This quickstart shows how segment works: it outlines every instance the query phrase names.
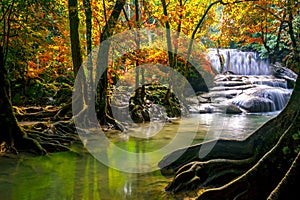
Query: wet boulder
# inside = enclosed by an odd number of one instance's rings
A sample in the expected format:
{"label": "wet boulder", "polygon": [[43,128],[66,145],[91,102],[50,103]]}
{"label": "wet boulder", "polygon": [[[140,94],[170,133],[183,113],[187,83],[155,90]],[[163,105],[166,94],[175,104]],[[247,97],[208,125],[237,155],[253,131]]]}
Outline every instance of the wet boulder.
{"label": "wet boulder", "polygon": [[270,112],[277,111],[281,110],[285,106],[289,99],[290,95],[290,91],[286,89],[269,87],[270,86],[263,86],[263,85],[254,89],[250,89],[246,91],[232,100],[232,104],[233,104],[249,112]]}
{"label": "wet boulder", "polygon": [[[134,123],[139,123],[148,122],[154,120],[165,120],[169,118],[177,118],[182,116],[180,115],[185,115],[185,108],[178,98],[172,91],[168,94],[168,87],[164,85],[156,85],[148,84],[138,88],[129,99],[129,111],[130,117]],[[167,99],[165,98],[169,95]]]}
{"label": "wet boulder", "polygon": [[242,113],[242,111],[239,107],[232,104],[228,106],[225,111],[226,114],[238,114]]}
{"label": "wet boulder", "polygon": [[264,112],[269,112],[274,111],[274,103],[269,99],[260,97],[252,96],[248,96],[244,95],[243,94],[244,98],[240,98],[233,101],[232,103],[237,106],[251,113]]}

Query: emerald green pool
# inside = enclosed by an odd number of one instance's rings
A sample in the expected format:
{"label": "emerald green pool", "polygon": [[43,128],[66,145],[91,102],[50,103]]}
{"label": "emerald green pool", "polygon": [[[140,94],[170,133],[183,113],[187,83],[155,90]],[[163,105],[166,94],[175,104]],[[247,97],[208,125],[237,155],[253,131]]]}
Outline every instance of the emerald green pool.
{"label": "emerald green pool", "polygon": [[[101,200],[144,199],[148,200],[163,199],[175,199],[174,195],[163,192],[163,190],[170,180],[160,174],[160,170],[156,170],[145,173],[129,173],[108,167],[96,159],[87,152],[82,151],[78,153],[66,152],[50,154],[48,157],[32,157],[24,156],[17,160],[16,159],[0,158],[0,200],[65,200],[69,199],[88,200]],[[165,123],[155,134],[141,137],[137,137],[141,129],[134,127],[125,134],[109,136],[109,139],[113,144],[126,151],[137,153],[143,153],[157,150],[170,143],[177,133],[183,141],[187,134],[193,133],[196,127],[191,127],[195,121],[199,122],[193,144],[206,140],[220,137],[237,138],[242,138],[248,135],[266,121],[277,114],[275,113],[267,114],[240,115],[210,114],[192,115],[189,119],[184,119],[175,123]],[[107,159],[111,159],[115,154],[111,151],[107,151]],[[164,155],[156,154],[153,160],[160,160]],[[133,163],[141,161],[142,157],[138,157]],[[122,157],[117,158],[113,159],[127,159]],[[151,166],[152,170],[157,166]],[[133,167],[128,164],[128,168]]]}

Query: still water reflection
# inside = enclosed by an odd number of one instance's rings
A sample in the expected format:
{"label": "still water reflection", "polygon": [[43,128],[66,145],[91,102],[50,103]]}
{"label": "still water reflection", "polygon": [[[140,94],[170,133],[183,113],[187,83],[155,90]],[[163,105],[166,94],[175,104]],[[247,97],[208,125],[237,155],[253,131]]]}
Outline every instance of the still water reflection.
{"label": "still water reflection", "polygon": [[[161,175],[158,170],[147,173],[126,173],[106,166],[97,160],[88,153],[82,153],[78,154],[67,152],[51,154],[49,157],[26,157],[16,160],[0,158],[0,200],[65,200],[69,199],[88,200],[97,200],[148,199],[175,199],[171,194],[167,194],[162,190],[167,184],[169,180]],[[191,121],[199,121],[196,135],[193,143],[198,143],[205,140],[221,137],[234,138],[242,138],[248,135],[264,122],[278,113],[271,113],[262,115],[236,115],[210,114],[192,115],[191,118],[182,120],[172,124],[165,124],[160,130],[158,134],[150,134],[149,137],[136,137],[140,129],[136,128],[131,128],[126,135],[116,135],[109,138],[112,143],[125,150],[137,153],[141,151],[153,151],[160,148],[169,143],[179,130],[178,127],[182,127],[182,134],[188,134],[196,127],[191,127]],[[157,155],[157,160],[161,159],[164,155]],[[107,155],[108,158],[113,155]]]}

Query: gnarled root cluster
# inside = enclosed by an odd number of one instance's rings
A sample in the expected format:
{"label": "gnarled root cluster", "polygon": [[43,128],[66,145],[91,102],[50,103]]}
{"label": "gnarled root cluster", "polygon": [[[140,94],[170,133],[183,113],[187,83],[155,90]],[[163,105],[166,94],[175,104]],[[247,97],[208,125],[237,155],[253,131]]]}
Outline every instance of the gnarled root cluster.
{"label": "gnarled root cluster", "polygon": [[189,190],[193,189],[210,187],[212,185],[215,187],[220,186],[226,183],[236,177],[242,174],[254,164],[254,158],[250,158],[248,159],[240,160],[218,159],[203,162],[197,161],[192,162],[185,165],[176,172],[176,175],[172,182],[164,189],[167,191],[173,192],[175,193],[184,190]]}
{"label": "gnarled root cluster", "polygon": [[76,132],[76,129],[73,123],[68,121],[64,122],[65,121],[59,121],[48,125],[47,122],[43,122],[37,123],[31,126],[23,126],[27,135],[27,137],[35,141],[40,144],[42,148],[46,150],[46,152],[51,152],[70,151],[70,146],[73,142],[78,141],[79,141],[79,138]]}
{"label": "gnarled root cluster", "polygon": [[[300,147],[300,136],[295,136],[299,133],[300,123],[299,113],[295,111],[289,125],[284,132],[273,132],[272,138],[266,131],[263,136],[260,131],[265,128],[270,122],[264,125],[250,136],[244,140],[228,140],[222,139],[193,146],[186,149],[181,149],[174,152],[165,157],[159,164],[163,174],[171,171],[176,171],[175,175],[171,183],[164,189],[169,192],[176,193],[188,190],[202,189],[197,199],[209,199],[213,200],[222,199],[281,199],[277,197],[283,194],[275,192],[286,185],[284,180],[292,176],[288,175],[291,171],[297,172],[294,167],[300,162],[297,158]],[[290,192],[284,194],[291,198],[296,192],[295,183],[300,177],[293,177],[292,182],[288,184]],[[216,146],[203,158],[199,158],[199,150],[213,144]],[[178,156],[178,154],[182,154],[176,161],[172,162],[172,158]],[[282,117],[278,117],[271,120],[271,123],[276,121]],[[275,143],[267,143],[266,140],[271,140]],[[266,148],[267,144],[271,148]]]}
{"label": "gnarled root cluster", "polygon": [[[297,156],[299,153],[300,140],[292,137],[296,130],[294,126],[286,132],[285,132],[273,148],[266,153],[254,166],[250,168],[244,173],[233,180],[219,187],[214,187],[212,186],[199,196],[198,199],[283,199],[283,193],[275,197],[276,191],[280,188],[280,184],[290,172],[289,168],[293,169],[297,162]],[[296,182],[299,177],[299,172],[289,184],[290,186],[284,194],[284,199],[294,199],[297,192],[296,188],[297,182]],[[289,144],[293,144],[288,152],[285,150]],[[298,165],[299,167],[299,160]]]}

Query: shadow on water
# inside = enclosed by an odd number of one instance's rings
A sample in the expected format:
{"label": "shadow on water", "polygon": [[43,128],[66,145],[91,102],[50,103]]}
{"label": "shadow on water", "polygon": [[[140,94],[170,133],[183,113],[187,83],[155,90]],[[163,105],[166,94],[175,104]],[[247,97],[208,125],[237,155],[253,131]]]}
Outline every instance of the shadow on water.
{"label": "shadow on water", "polygon": [[[0,158],[0,200],[52,200],[63,199],[97,200],[148,199],[176,199],[170,194],[168,194],[163,191],[169,180],[161,175],[159,170],[147,173],[126,173],[107,167],[93,157],[88,153],[81,153],[80,155],[68,152],[54,153],[47,157],[32,157],[24,156],[19,160],[4,158]],[[116,136],[110,139],[113,143],[126,150],[135,152],[150,151],[160,148],[170,142],[176,133],[181,122],[184,127],[183,131],[188,133],[190,120],[199,120],[200,125],[193,143],[199,143],[205,138],[212,139],[216,137],[213,133],[221,130],[221,134],[217,137],[242,138],[248,135],[265,121],[275,116],[276,112],[271,114],[249,115],[244,114],[240,115],[210,114],[192,115],[190,118],[174,124],[165,124],[158,133],[150,137],[140,138],[134,137],[136,129],[131,129],[129,136],[121,138]],[[222,121],[222,126],[210,126],[215,121]],[[107,155],[108,159],[112,155]],[[161,159],[165,155],[160,155]]]}

